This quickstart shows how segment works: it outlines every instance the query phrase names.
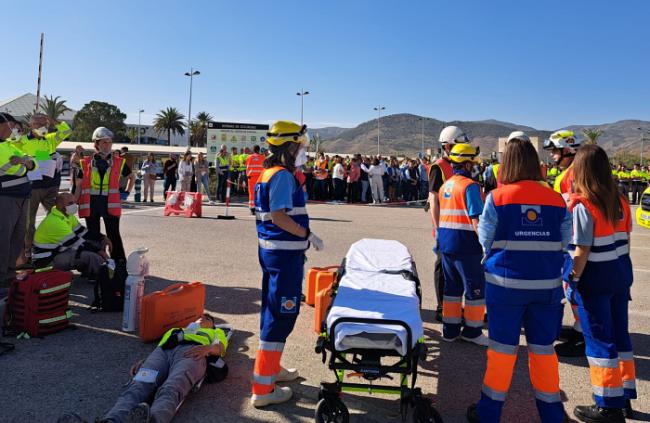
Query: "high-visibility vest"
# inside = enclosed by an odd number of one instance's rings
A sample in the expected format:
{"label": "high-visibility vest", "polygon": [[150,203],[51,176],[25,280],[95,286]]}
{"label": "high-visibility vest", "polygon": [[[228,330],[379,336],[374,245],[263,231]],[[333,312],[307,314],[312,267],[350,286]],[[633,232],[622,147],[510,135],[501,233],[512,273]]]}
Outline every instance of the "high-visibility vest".
{"label": "high-visibility vest", "polygon": [[15,156],[28,158],[23,152],[9,141],[0,142],[0,195],[6,196],[27,197],[31,191],[31,184],[26,175],[27,169],[25,164],[11,165],[11,157]]}
{"label": "high-visibility vest", "polygon": [[438,247],[441,252],[453,254],[481,254],[482,250],[468,212],[466,201],[466,193],[467,189],[470,185],[477,184],[473,180],[464,176],[456,174],[446,181],[438,194],[440,207],[440,219],[438,227]]}
{"label": "high-visibility vest", "polygon": [[320,160],[320,159],[316,161],[314,174],[317,180],[324,180],[327,178],[328,172],[328,164],[326,160]]}
{"label": "high-visibility vest", "polygon": [[229,167],[231,171],[235,171],[238,170],[239,166],[239,155],[235,154],[231,154],[230,159],[230,167]]}
{"label": "high-visibility vest", "polygon": [[[281,172],[289,172],[285,168],[277,166],[272,168],[266,169],[261,174],[255,187],[255,196],[256,224],[258,235],[258,240],[260,248],[268,250],[306,250],[309,246],[309,242],[305,239],[297,236],[285,231],[273,223],[271,214],[270,203],[270,183],[273,177]],[[286,212],[296,223],[305,228],[309,228],[309,219],[306,209],[304,192],[297,180],[293,187],[292,198],[293,208]],[[284,189],[290,189],[290,187],[281,187]]]}
{"label": "high-visibility vest", "polygon": [[158,345],[159,347],[163,348],[167,347],[169,342],[171,347],[180,344],[194,344],[206,346],[213,344],[216,338],[227,350],[228,344],[226,335],[223,329],[219,328],[200,328],[194,331],[180,328],[172,328],[165,333]]}
{"label": "high-visibility vest", "polygon": [[567,204],[570,196],[573,191],[574,174],[573,165],[572,163],[568,168],[564,170],[558,175],[554,181],[553,187],[556,192],[560,193]]}
{"label": "high-visibility vest", "polygon": [[19,148],[26,154],[41,160],[41,156],[51,156],[56,154],[56,150],[60,143],[66,139],[71,135],[72,130],[67,123],[63,122],[56,124],[56,132],[47,133],[42,139],[36,138],[29,138],[25,135],[15,141],[15,145]]}
{"label": "high-visibility vest", "polygon": [[[78,201],[79,205],[79,217],[85,218],[90,216],[90,201],[91,195],[96,195],[107,196],[108,204],[108,214],[117,217],[121,216],[121,202],[119,190],[121,173],[125,162],[121,157],[110,155],[107,159],[109,166],[103,178],[100,175],[94,163],[94,156],[85,158],[81,161],[83,176],[80,196]],[[106,182],[106,175],[110,175]]]}
{"label": "high-visibility vest", "polygon": [[453,169],[448,159],[444,158],[440,158],[435,162],[433,166],[430,167],[429,172],[429,180],[431,180],[431,171],[434,166],[440,167],[443,180],[443,184],[447,180],[453,176]]}
{"label": "high-visibility vest", "polygon": [[227,155],[225,156],[217,156],[218,164],[219,169],[223,172],[228,171],[229,167],[229,156]]}
{"label": "high-visibility vest", "polygon": [[241,172],[245,172],[246,170],[246,163],[249,155],[247,154],[240,154],[238,164],[239,164],[238,169]]}
{"label": "high-visibility vest", "polygon": [[67,216],[54,206],[49,213],[36,229],[34,236],[32,260],[33,259],[37,268],[43,268],[49,266],[56,254],[70,249],[74,250],[81,246],[85,241],[83,237],[87,232],[86,228],[82,226],[74,215]]}
{"label": "high-visibility vest", "polygon": [[[570,199],[569,208],[572,213],[577,204],[583,204],[592,217],[594,223],[592,243],[585,268],[581,276],[581,291],[588,294],[595,293],[603,294],[615,292],[623,292],[627,287],[620,280],[620,275],[624,273],[623,267],[617,251],[615,225],[605,219],[598,208],[583,197],[573,194]],[[573,256],[576,245],[572,245],[569,251]],[[626,205],[622,198],[619,200],[624,211]]]}
{"label": "high-visibility vest", "polygon": [[541,185],[538,181],[527,180],[511,183],[492,191],[491,194],[498,219],[494,240],[485,260],[486,282],[509,289],[527,290],[550,289],[561,289],[562,279],[563,252],[561,226],[567,212],[566,205],[561,196],[548,187]]}
{"label": "high-visibility vest", "polygon": [[264,169],[263,167],[263,163],[265,159],[264,155],[256,153],[249,155],[246,161],[246,176],[253,179],[257,180],[257,179]]}

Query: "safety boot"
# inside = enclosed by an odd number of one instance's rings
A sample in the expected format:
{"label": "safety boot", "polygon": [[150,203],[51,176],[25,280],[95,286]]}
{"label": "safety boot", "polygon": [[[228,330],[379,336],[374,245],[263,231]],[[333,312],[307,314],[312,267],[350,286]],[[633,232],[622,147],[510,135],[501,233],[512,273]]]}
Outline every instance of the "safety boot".
{"label": "safety boot", "polygon": [[625,418],[628,418],[633,419],[635,413],[633,409],[631,404],[631,400],[627,399],[629,400],[626,400],[626,405],[624,409],[623,410],[623,414]]}
{"label": "safety boot", "polygon": [[625,417],[622,409],[614,408],[606,408],[595,405],[589,406],[577,406],[574,410],[574,415],[581,421],[588,423],[625,423]]}
{"label": "safety boot", "polygon": [[264,395],[259,395],[253,394],[251,398],[251,403],[254,407],[258,408],[263,407],[268,405],[277,404],[283,403],[291,399],[292,395],[292,391],[290,387],[285,387],[275,386],[274,391],[268,394]]}
{"label": "safety boot", "polygon": [[477,411],[477,404],[472,404],[467,408],[466,417],[468,422],[471,423],[480,423],[480,418]]}

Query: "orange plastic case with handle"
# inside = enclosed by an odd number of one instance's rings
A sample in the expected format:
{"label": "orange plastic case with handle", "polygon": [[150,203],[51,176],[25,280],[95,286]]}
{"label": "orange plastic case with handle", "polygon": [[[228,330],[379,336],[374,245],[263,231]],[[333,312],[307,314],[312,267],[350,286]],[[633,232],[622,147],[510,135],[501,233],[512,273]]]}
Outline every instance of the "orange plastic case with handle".
{"label": "orange plastic case with handle", "polygon": [[167,331],[172,328],[185,326],[199,318],[204,313],[205,293],[205,286],[199,282],[173,284],[160,291],[156,291],[143,297],[140,312],[140,322],[139,327],[140,337],[144,343],[158,339]]}
{"label": "orange plastic case with handle", "polygon": [[[323,267],[314,267],[309,269],[307,273],[307,293],[305,299],[307,305],[314,306],[316,297],[317,289],[317,279],[322,272],[325,272],[333,275],[332,281],[336,279],[336,272],[331,272],[330,269],[337,269],[339,268],[338,264],[333,266]],[[326,286],[325,279],[320,282],[323,287]],[[325,278],[329,278],[329,276],[321,276],[321,278]]]}
{"label": "orange plastic case with handle", "polygon": [[332,301],[332,290],[330,286],[316,293],[313,328],[316,334],[320,334],[321,332],[322,323],[325,317],[327,311]]}

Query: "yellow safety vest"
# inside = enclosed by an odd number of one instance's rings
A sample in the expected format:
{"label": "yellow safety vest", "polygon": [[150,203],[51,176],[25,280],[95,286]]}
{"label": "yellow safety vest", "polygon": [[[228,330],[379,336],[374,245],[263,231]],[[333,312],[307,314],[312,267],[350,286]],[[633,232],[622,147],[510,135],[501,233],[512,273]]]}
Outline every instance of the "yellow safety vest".
{"label": "yellow safety vest", "polygon": [[60,211],[54,206],[51,211],[39,225],[34,235],[33,252],[32,257],[37,268],[45,267],[50,265],[51,261],[57,253],[65,251],[69,249],[76,249],[84,243],[83,237],[88,231],[82,226],[74,215],[67,216]]}

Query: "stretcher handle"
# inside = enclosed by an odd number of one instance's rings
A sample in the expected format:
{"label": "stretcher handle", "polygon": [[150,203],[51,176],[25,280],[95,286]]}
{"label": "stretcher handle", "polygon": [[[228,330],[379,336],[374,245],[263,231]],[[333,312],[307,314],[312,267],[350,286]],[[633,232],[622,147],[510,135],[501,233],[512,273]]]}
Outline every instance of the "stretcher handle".
{"label": "stretcher handle", "polygon": [[315,267],[314,269],[318,271],[325,271],[333,269],[338,269],[342,267],[339,265],[330,265],[332,266],[320,267]]}
{"label": "stretcher handle", "polygon": [[365,318],[353,317],[342,317],[335,320],[330,328],[330,340],[332,340],[332,344],[334,344],[335,334],[335,329],[339,324],[344,323],[362,323],[367,324],[390,325],[401,326],[406,330],[407,334],[407,352],[412,349],[412,333],[411,329],[408,324],[403,321],[399,320],[385,319]]}

